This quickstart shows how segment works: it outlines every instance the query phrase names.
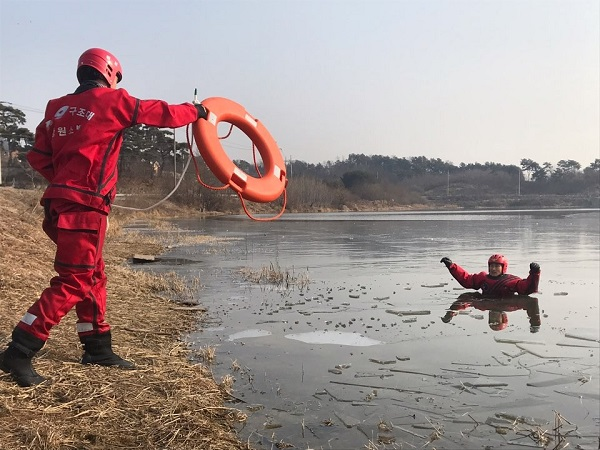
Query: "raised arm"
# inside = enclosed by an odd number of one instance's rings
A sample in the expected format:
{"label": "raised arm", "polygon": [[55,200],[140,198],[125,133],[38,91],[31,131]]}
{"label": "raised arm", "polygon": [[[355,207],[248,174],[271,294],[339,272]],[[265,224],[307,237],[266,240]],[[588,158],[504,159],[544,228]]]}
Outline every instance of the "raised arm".
{"label": "raised arm", "polygon": [[541,270],[539,264],[532,262],[530,265],[530,269],[528,277],[524,279],[519,280],[516,285],[516,292],[521,295],[527,295],[538,292],[538,288]]}
{"label": "raised arm", "polygon": [[440,262],[446,265],[450,273],[459,283],[462,287],[470,289],[477,289],[481,288],[480,275],[482,274],[476,274],[472,275],[455,263],[453,263],[451,259],[447,257],[443,257]]}

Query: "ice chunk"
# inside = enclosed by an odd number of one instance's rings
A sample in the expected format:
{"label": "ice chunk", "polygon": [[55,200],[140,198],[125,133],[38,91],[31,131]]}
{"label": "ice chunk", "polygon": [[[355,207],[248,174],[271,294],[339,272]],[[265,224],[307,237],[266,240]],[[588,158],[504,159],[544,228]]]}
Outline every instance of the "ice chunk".
{"label": "ice chunk", "polygon": [[600,330],[591,328],[577,328],[570,330],[565,333],[565,337],[576,339],[600,342]]}
{"label": "ice chunk", "polygon": [[353,333],[330,331],[324,330],[326,331],[318,331],[303,333],[285,335],[286,338],[312,344],[332,344],[352,346],[370,346],[382,344],[383,342],[363,336],[357,333]]}
{"label": "ice chunk", "polygon": [[[527,386],[536,387],[545,387],[561,385],[565,385],[575,383],[579,381],[578,377],[573,376],[571,377],[561,377],[548,379],[540,381],[531,381],[527,383]],[[548,378],[546,377],[539,377],[542,378]]]}
{"label": "ice chunk", "polygon": [[231,335],[228,337],[228,341],[233,341],[239,339],[249,338],[260,337],[271,335],[270,331],[259,329],[248,329]]}
{"label": "ice chunk", "polygon": [[586,341],[578,339],[571,339],[567,338],[556,343],[556,345],[560,346],[571,347],[576,347],[593,348],[600,349],[600,344],[596,342],[590,341]]}
{"label": "ice chunk", "polygon": [[534,345],[521,343],[516,343],[517,347],[541,358],[567,358],[571,359],[578,358],[589,358],[593,353],[592,349],[581,348],[563,347],[555,345],[547,346]]}
{"label": "ice chunk", "polygon": [[494,336],[495,341],[500,343],[521,344],[526,344],[545,345],[545,341],[541,339],[534,339],[522,337],[514,336],[516,337],[502,337]]}

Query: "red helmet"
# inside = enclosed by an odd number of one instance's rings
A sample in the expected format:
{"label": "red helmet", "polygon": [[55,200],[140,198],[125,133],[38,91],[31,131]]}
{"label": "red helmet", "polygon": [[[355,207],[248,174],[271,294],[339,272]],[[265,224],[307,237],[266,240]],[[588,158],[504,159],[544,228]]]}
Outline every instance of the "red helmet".
{"label": "red helmet", "polygon": [[117,83],[121,81],[122,77],[122,68],[120,63],[117,58],[108,51],[98,48],[92,48],[85,51],[79,58],[77,67],[85,66],[89,66],[99,71],[104,77],[111,87],[116,80]]}
{"label": "red helmet", "polygon": [[499,254],[494,254],[489,258],[488,263],[488,267],[490,263],[494,263],[501,264],[502,266],[502,272],[503,274],[507,273],[508,265],[508,261],[503,255]]}

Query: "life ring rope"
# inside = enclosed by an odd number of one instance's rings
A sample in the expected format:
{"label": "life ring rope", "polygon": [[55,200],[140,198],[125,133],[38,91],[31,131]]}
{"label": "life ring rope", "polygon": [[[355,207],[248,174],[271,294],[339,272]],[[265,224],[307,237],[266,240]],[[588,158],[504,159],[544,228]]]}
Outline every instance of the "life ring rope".
{"label": "life ring rope", "polygon": [[[256,156],[256,147],[253,142],[252,148],[253,146],[253,160],[255,169],[260,178],[262,175],[260,172],[257,161]],[[285,192],[285,189],[284,190]]]}
{"label": "life ring rope", "polygon": [[287,202],[287,193],[284,189],[283,194],[283,201],[281,209],[276,215],[271,217],[259,218],[252,215],[248,210],[245,203],[245,200],[239,192],[237,194],[240,199],[243,209],[247,216],[251,219],[255,221],[264,222],[276,220],[282,216],[285,210]]}
{"label": "life ring rope", "polygon": [[230,124],[230,127],[228,133],[224,136],[223,137],[219,137],[220,140],[228,138],[231,134],[233,130],[233,124]]}
{"label": "life ring rope", "polygon": [[229,187],[228,183],[222,186],[211,186],[207,184],[202,180],[196,157],[193,152],[193,144],[194,142],[193,133],[191,139],[189,131],[190,127],[189,124],[186,128],[186,134],[188,149],[195,168],[196,176],[197,181],[204,187],[208,189],[218,191],[227,189]]}

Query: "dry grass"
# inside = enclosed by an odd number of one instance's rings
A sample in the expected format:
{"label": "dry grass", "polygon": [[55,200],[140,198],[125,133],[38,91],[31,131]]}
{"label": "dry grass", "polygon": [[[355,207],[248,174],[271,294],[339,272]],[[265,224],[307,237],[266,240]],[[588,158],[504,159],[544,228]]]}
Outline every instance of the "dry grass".
{"label": "dry grass", "polygon": [[295,269],[283,269],[277,264],[270,263],[269,267],[264,265],[261,269],[257,270],[247,267],[240,269],[241,276],[247,281],[258,284],[270,284],[285,289],[289,289],[296,286],[302,290],[306,288],[310,283],[307,271],[298,273],[296,273]]}
{"label": "dry grass", "polygon": [[[46,450],[81,449],[204,449],[227,450],[248,448],[247,443],[241,443],[234,430],[234,424],[245,421],[245,414],[224,406],[224,398],[231,387],[228,379],[218,385],[207,368],[189,363],[187,348],[178,340],[181,333],[195,326],[200,312],[177,309],[172,302],[159,295],[184,294],[186,287],[173,274],[157,277],[127,269],[122,262],[134,253],[157,254],[162,248],[159,243],[145,241],[139,236],[133,238],[120,232],[121,224],[128,220],[126,214],[117,214],[117,221],[112,218],[105,251],[108,279],[108,320],[113,329],[113,346],[117,353],[135,362],[139,368],[135,372],[78,364],[82,353],[76,332],[74,312],[69,313],[53,331],[49,340],[34,362],[37,371],[51,379],[51,383],[32,388],[19,388],[5,375],[0,376],[0,449],[42,449]],[[0,187],[0,347],[9,342],[12,329],[29,306],[46,286],[53,275],[54,246],[41,231],[42,210],[37,204],[40,193]]]}

